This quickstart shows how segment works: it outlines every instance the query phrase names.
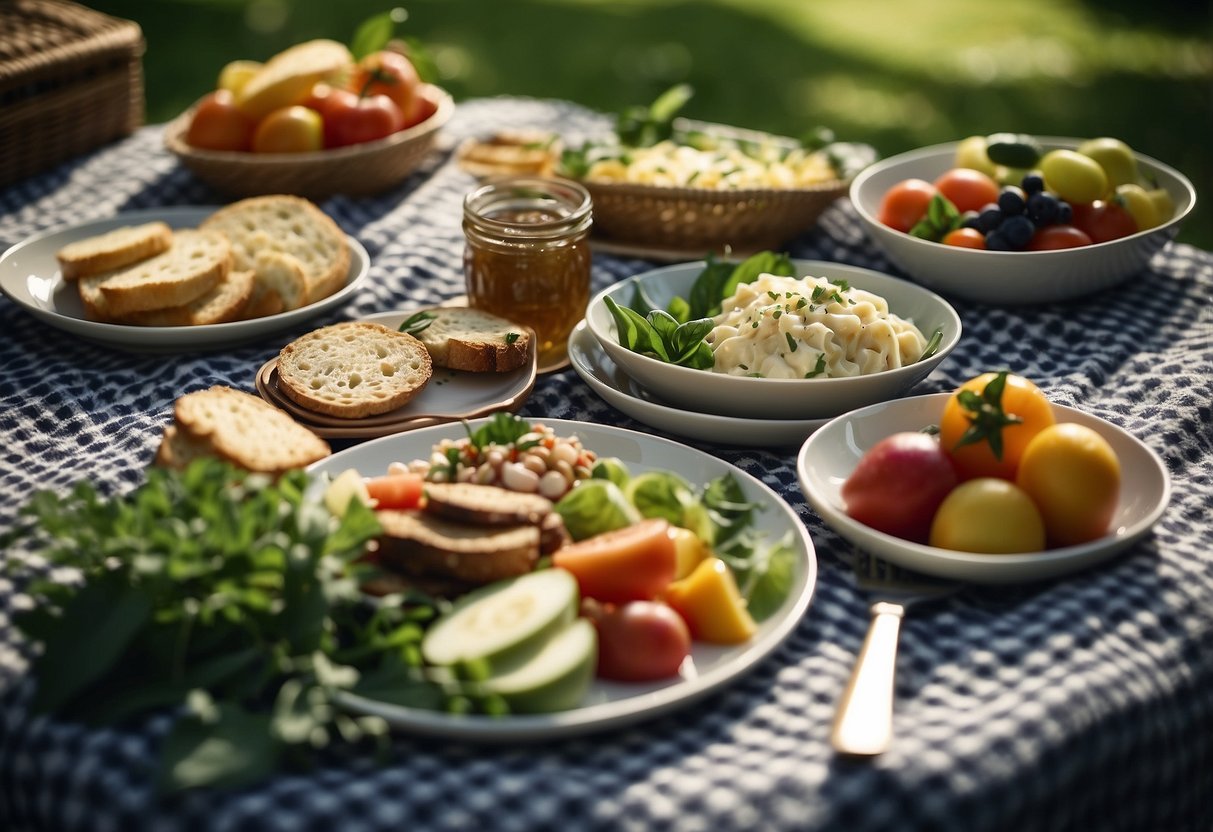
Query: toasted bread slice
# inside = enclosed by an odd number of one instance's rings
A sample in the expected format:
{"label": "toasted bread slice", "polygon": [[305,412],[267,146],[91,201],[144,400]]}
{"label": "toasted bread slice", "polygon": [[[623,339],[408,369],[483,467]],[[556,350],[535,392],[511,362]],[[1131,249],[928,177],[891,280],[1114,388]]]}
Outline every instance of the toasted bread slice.
{"label": "toasted bread slice", "polygon": [[175,402],[174,411],[177,429],[189,439],[209,446],[214,455],[247,470],[277,475],[294,468],[303,467],[329,455],[330,449],[325,441],[292,419],[285,413],[253,395],[224,386],[216,386],[182,396]]}
{"label": "toasted bread slice", "polygon": [[167,223],[157,221],[134,226],[125,226],[105,233],[68,244],[56,253],[63,280],[74,280],[84,276],[117,270],[149,258],[166,251],[171,246],[172,232]]}
{"label": "toasted bread slice", "polygon": [[314,331],[295,340],[281,350],[277,364],[279,389],[292,400],[309,410],[333,416],[353,419],[387,412],[403,406],[423,389],[432,375],[431,359],[425,348],[416,338],[375,323],[354,321],[335,324]]}
{"label": "toasted bread slice", "polygon": [[532,570],[540,554],[540,530],[533,524],[506,526],[475,526],[449,521],[424,512],[377,511],[383,533],[379,540],[379,556],[382,563],[407,575],[440,577],[480,584],[520,575]]}
{"label": "toasted bread slice", "polygon": [[[315,302],[334,293],[345,284],[349,272],[350,254],[347,241],[339,226],[314,204],[304,198],[287,195],[271,195],[244,199],[220,209],[202,222],[200,227],[223,232],[231,240],[236,268],[257,270],[259,256],[264,252],[275,252],[293,257],[303,269],[307,281],[306,298],[299,304]],[[289,308],[289,299],[284,297],[284,308]]]}
{"label": "toasted bread slice", "polygon": [[551,501],[537,494],[519,492],[496,486],[467,483],[426,483],[424,487],[426,512],[457,523],[494,526],[526,524],[538,524],[554,510]]}
{"label": "toasted bread slice", "polygon": [[348,48],[333,40],[317,39],[297,44],[271,57],[240,91],[236,101],[240,109],[255,119],[261,119],[273,110],[301,103],[317,83],[352,67],[355,61]]}
{"label": "toasted bread slice", "polygon": [[231,271],[209,291],[187,304],[180,306],[134,313],[122,319],[123,323],[145,326],[187,326],[208,325],[234,321],[240,318],[253,293],[254,275],[252,271]]}
{"label": "toasted bread slice", "polygon": [[470,372],[509,372],[524,366],[528,361],[532,335],[529,329],[486,311],[462,307],[437,307],[426,311],[431,317],[428,326],[417,333],[417,337],[424,343],[436,366]]}
{"label": "toasted bread slice", "polygon": [[163,467],[182,470],[198,458],[215,456],[208,442],[193,439],[178,429],[176,425],[170,423],[165,428],[154,459],[154,464]]}
{"label": "toasted bread slice", "polygon": [[214,231],[182,230],[174,234],[172,244],[168,250],[149,259],[109,274],[108,278],[97,284],[111,316],[121,317],[132,313],[185,305],[212,289],[228,272],[232,263],[231,246],[223,235]]}

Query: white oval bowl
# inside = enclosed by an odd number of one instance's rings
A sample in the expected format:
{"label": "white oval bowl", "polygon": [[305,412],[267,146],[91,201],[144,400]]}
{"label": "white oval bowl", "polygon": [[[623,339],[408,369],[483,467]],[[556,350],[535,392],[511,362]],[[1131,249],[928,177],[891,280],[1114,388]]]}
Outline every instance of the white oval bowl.
{"label": "white oval bowl", "polygon": [[900,566],[927,574],[984,584],[1002,584],[1050,579],[1090,567],[1116,556],[1146,535],[1163,513],[1170,499],[1170,482],[1165,464],[1156,453],[1128,432],[1100,418],[1069,407],[1052,404],[1056,421],[1080,423],[1096,431],[1113,447],[1122,469],[1119,502],[1106,536],[1088,543],[1031,553],[1009,554],[988,554],[953,551],[908,541],[876,530],[848,516],[840,489],[865,453],[881,439],[901,431],[917,431],[928,425],[937,425],[951,393],[940,393],[881,403],[835,418],[810,436],[802,446],[797,458],[798,479],[808,503],[828,526],[853,545]]}
{"label": "white oval bowl", "polygon": [[[924,285],[949,296],[996,305],[1015,305],[1062,301],[1110,288],[1143,271],[1150,259],[1176,236],[1183,221],[1196,205],[1196,192],[1190,180],[1176,170],[1143,154],[1135,154],[1140,170],[1168,191],[1177,206],[1172,217],[1159,226],[1116,240],[1071,249],[1031,252],[1010,252],[967,249],[924,240],[886,226],[877,220],[881,198],[891,187],[909,178],[919,178],[930,182],[954,166],[957,141],[918,149],[884,159],[863,170],[852,182],[849,195],[868,234],[896,266]],[[1082,141],[1073,138],[1039,137],[1044,149],[1064,148],[1075,149]]]}
{"label": "white oval bowl", "polygon": [[928,338],[939,327],[944,335],[938,350],[927,359],[905,367],[862,376],[824,379],[771,379],[736,376],[678,366],[631,351],[618,343],[614,321],[604,299],[609,296],[622,307],[631,301],[634,280],[642,283],[650,298],[663,307],[674,296],[686,297],[705,264],[704,260],[673,265],[644,272],[601,291],[589,303],[586,314],[587,326],[613,361],[640,384],[665,401],[695,412],[747,418],[786,419],[827,419],[859,407],[903,395],[938,366],[957,344],[963,327],[954,308],[940,296],[911,282],[867,269],[823,261],[794,260],[797,275],[848,281],[851,286],[885,297],[891,312],[914,322]]}

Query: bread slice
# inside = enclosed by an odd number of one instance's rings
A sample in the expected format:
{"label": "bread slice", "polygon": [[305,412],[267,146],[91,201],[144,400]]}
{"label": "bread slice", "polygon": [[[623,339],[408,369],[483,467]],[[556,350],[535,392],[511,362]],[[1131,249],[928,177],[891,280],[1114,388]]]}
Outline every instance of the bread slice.
{"label": "bread slice", "polygon": [[307,276],[301,263],[293,255],[271,250],[261,250],[255,257],[253,296],[245,313],[245,318],[254,318],[297,309],[307,304],[309,300],[309,289]]}
{"label": "bread slice", "polygon": [[163,467],[182,470],[198,458],[214,456],[208,442],[193,439],[178,429],[175,424],[169,424],[165,428],[154,459],[154,464]]}
{"label": "bread slice", "polygon": [[304,198],[288,195],[268,195],[241,200],[220,209],[203,221],[199,227],[224,233],[232,244],[235,268],[257,270],[259,255],[263,252],[274,252],[292,256],[303,269],[307,283],[306,303],[311,303],[333,294],[345,284],[349,273],[350,255],[346,237],[337,224],[314,204]]}
{"label": "bread slice", "polygon": [[467,483],[425,483],[425,512],[458,523],[496,526],[526,524],[537,525],[554,510],[551,501],[537,494],[519,492],[496,486]]}
{"label": "bread slice", "polygon": [[330,449],[325,441],[292,419],[285,413],[253,395],[224,386],[213,386],[178,398],[173,408],[177,430],[190,440],[209,448],[210,453],[233,464],[251,471],[278,475],[290,469],[303,467],[329,455]]}
{"label": "bread slice", "polygon": [[125,226],[108,232],[71,243],[59,250],[56,254],[63,280],[74,280],[84,276],[113,271],[149,258],[167,250],[171,246],[172,232],[167,223],[157,221],[134,226]]}
{"label": "bread slice", "polygon": [[540,554],[540,530],[533,524],[505,526],[473,526],[443,519],[426,513],[385,510],[376,513],[383,531],[379,541],[379,559],[385,567],[401,570],[405,575],[442,577],[472,583],[482,584],[526,573],[532,570]]}
{"label": "bread slice", "polygon": [[208,325],[234,321],[240,318],[253,293],[254,273],[250,271],[229,271],[227,275],[210,290],[186,305],[136,313],[121,319],[121,322],[144,326],[185,326]]}
{"label": "bread slice", "polygon": [[528,362],[532,334],[530,329],[483,310],[461,307],[438,307],[424,311],[431,317],[428,325],[415,335],[424,343],[436,366],[470,372],[510,372],[523,366]]}
{"label": "bread slice", "polygon": [[110,273],[108,278],[96,284],[104,298],[109,314],[118,318],[136,312],[186,305],[211,289],[228,273],[232,262],[231,247],[223,235],[214,231],[182,230],[174,233],[172,246],[166,251],[132,266]]}
{"label": "bread slice", "polygon": [[303,102],[315,84],[353,66],[354,60],[348,48],[333,40],[317,39],[297,44],[271,57],[241,90],[237,98],[239,108],[255,119],[261,119],[273,110]]}
{"label": "bread slice", "polygon": [[352,321],[327,326],[296,339],[281,350],[277,363],[279,390],[306,409],[333,416],[353,419],[384,413],[403,406],[423,389],[432,375],[431,356],[417,338],[375,323]]}

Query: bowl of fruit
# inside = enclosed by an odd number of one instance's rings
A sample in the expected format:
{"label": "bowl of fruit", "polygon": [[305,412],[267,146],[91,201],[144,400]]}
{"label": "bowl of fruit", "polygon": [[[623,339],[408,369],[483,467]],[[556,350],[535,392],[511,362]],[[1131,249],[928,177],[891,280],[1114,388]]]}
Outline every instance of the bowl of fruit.
{"label": "bowl of fruit", "polygon": [[1014,305],[1068,300],[1112,287],[1140,273],[1154,255],[1173,239],[1197,202],[1194,186],[1183,174],[1113,138],[1079,139],[996,134],[923,148],[884,159],[860,173],[851,184],[850,195],[868,234],[896,266],[919,282],[946,295],[984,303]]}
{"label": "bowl of fruit", "polygon": [[293,46],[264,62],[235,61],[222,68],[217,87],[166,127],[165,145],[198,177],[221,192],[238,197],[272,193],[291,193],[315,199],[338,193],[360,196],[381,192],[398,184],[420,165],[455,108],[452,98],[438,86],[423,82],[408,56],[388,49],[374,51],[357,60],[345,45],[329,40],[313,40]]}

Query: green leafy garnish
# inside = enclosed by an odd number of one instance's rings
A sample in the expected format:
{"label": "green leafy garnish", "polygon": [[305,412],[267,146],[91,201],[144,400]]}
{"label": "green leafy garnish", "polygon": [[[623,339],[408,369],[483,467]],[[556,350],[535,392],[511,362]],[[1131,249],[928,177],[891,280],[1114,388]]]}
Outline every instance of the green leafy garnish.
{"label": "green leafy garnish", "polygon": [[980,394],[972,390],[963,390],[956,394],[970,425],[957,442],[955,448],[986,441],[995,459],[1001,460],[1003,448],[1002,429],[1008,426],[1023,423],[1023,418],[1004,410],[1001,401],[1009,371],[1001,371],[986,385]]}
{"label": "green leafy garnish", "polygon": [[617,119],[616,133],[621,143],[631,147],[648,147],[671,137],[674,132],[673,122],[675,117],[693,95],[693,87],[684,83],[675,85],[661,94],[653,103],[646,107],[642,106],[631,107],[622,112]]}
{"label": "green leafy garnish", "polygon": [[827,368],[826,363],[826,357],[824,352],[818,354],[814,369],[805,373],[804,378],[808,379],[816,377],[825,373]]}
{"label": "green leafy garnish", "polygon": [[472,445],[479,450],[493,444],[504,446],[513,444],[521,450],[534,446],[539,440],[520,442],[523,436],[531,432],[531,425],[524,419],[514,414],[499,410],[484,424],[473,432],[465,420],[464,425]]}
{"label": "green leafy garnish", "polygon": [[398,331],[416,336],[423,331],[428,328],[437,317],[436,313],[429,311],[421,311],[412,315],[400,324]]}
{"label": "green leafy garnish", "polygon": [[935,242],[941,241],[947,234],[961,226],[964,220],[960,212],[952,202],[940,194],[936,194],[929,201],[927,211],[924,217],[909,230],[910,235]]}
{"label": "green leafy garnish", "polygon": [[714,364],[714,356],[710,346],[704,339],[714,326],[712,319],[704,318],[680,322],[669,313],[656,309],[644,316],[629,307],[620,307],[611,297],[606,297],[605,302],[615,321],[620,344],[630,350],[665,362],[697,369],[710,369]]}
{"label": "green leafy garnish", "polygon": [[936,354],[941,346],[943,335],[942,328],[937,328],[932,334],[924,348],[923,352],[918,360],[923,361]]}

